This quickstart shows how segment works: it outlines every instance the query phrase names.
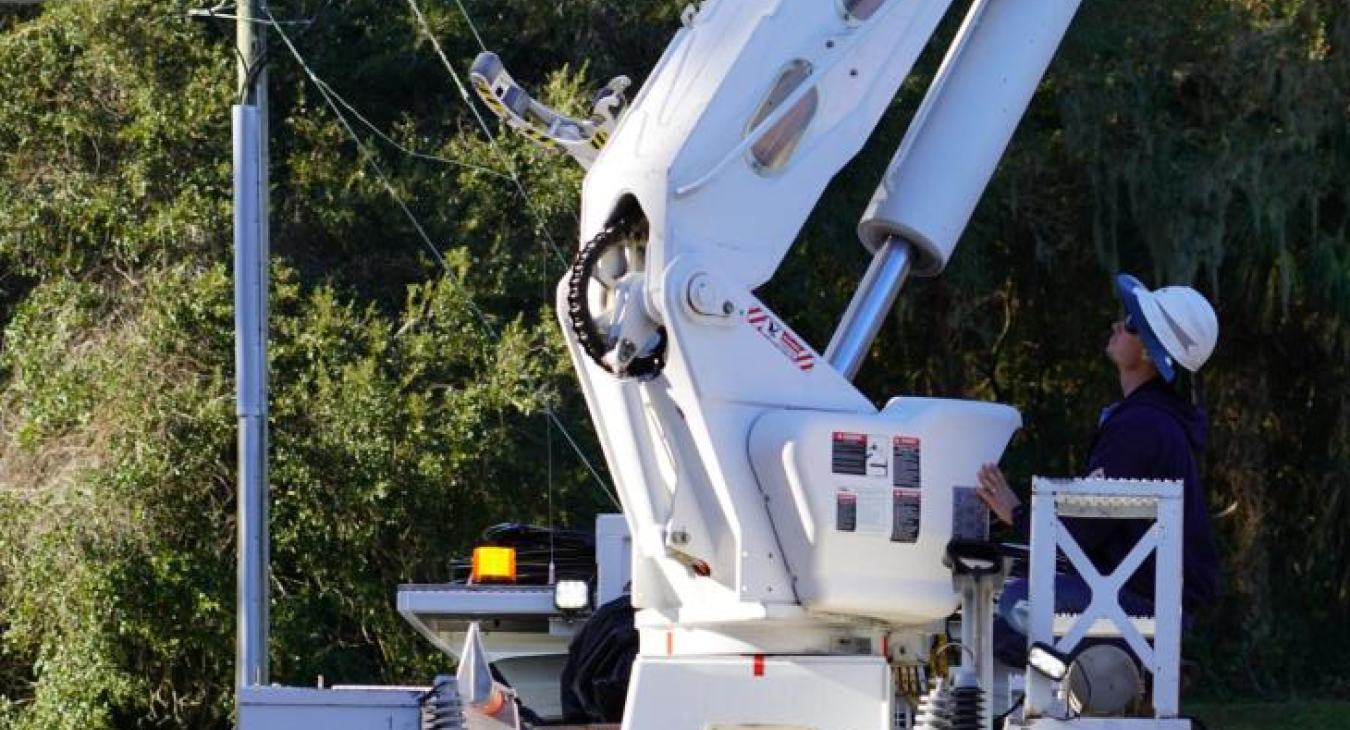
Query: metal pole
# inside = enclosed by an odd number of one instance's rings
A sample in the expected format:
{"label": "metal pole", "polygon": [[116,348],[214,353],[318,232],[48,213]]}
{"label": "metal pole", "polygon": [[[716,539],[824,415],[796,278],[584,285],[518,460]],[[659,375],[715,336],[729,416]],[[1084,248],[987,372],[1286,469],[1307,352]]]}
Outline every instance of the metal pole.
{"label": "metal pole", "polygon": [[265,29],[258,21],[262,0],[242,0],[238,3],[237,44],[239,55],[240,103],[233,108],[235,326],[239,472],[238,476],[237,655],[236,687],[268,684],[269,581],[267,388],[266,367],[268,268],[268,171],[266,70],[260,65],[264,57]]}
{"label": "metal pole", "polygon": [[891,310],[895,300],[912,266],[912,245],[902,239],[889,236],[877,249],[868,269],[826,350],[826,360],[839,372],[851,380],[856,374],[884,320]]}

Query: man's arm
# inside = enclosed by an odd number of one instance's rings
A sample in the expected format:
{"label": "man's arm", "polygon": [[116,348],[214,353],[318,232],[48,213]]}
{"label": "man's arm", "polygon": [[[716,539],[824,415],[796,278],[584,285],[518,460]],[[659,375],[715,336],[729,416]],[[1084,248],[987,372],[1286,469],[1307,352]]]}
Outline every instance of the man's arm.
{"label": "man's arm", "polygon": [[[1128,412],[1120,414],[1105,424],[1091,455],[1087,475],[1109,478],[1151,478],[1155,476],[1157,455],[1161,447],[1160,434],[1146,418]],[[1001,471],[995,464],[984,464],[976,475],[981,486],[977,493],[999,521],[1012,526],[1024,538],[1030,538],[1030,512],[1009,485]],[[1098,520],[1065,520],[1079,545],[1089,552],[1112,537],[1114,522],[1108,523]]]}

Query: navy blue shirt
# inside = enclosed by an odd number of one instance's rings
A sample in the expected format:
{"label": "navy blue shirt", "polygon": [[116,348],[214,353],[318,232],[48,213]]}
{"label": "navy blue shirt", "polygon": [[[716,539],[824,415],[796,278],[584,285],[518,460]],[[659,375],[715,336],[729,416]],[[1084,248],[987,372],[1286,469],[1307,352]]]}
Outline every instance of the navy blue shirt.
{"label": "navy blue shirt", "polygon": [[[1208,428],[1204,414],[1191,406],[1159,377],[1139,387],[1127,397],[1104,410],[1092,444],[1086,470],[1089,475],[1109,478],[1175,479],[1184,481],[1183,606],[1187,614],[1208,603],[1215,593],[1219,575],[1219,561],[1212,534],[1207,499],[1199,477],[1198,461],[1206,444]],[[1114,569],[1148,529],[1152,521],[1138,520],[1065,519],[1065,523],[1081,547],[1104,575]],[[1151,601],[1154,594],[1154,561],[1151,556],[1125,585],[1128,590]]]}

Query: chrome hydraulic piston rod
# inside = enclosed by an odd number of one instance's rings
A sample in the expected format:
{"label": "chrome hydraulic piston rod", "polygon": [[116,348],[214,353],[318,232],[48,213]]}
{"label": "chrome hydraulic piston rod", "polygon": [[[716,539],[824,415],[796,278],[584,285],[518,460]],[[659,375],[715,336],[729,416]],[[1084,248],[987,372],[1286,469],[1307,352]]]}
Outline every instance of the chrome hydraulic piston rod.
{"label": "chrome hydraulic piston rod", "polygon": [[826,358],[835,369],[849,379],[854,377],[889,312],[912,267],[912,246],[905,240],[893,236],[887,238],[876,250],[872,261],[831,340],[826,352]]}

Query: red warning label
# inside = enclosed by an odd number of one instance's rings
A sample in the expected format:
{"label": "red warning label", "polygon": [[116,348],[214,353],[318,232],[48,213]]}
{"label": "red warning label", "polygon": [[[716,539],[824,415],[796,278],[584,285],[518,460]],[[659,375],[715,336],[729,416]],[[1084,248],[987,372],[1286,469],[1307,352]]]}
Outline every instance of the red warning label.
{"label": "red warning label", "polygon": [[901,489],[918,490],[922,487],[921,472],[921,444],[918,438],[899,436],[895,436],[892,442],[892,457],[894,462],[893,475],[893,486]]}
{"label": "red warning label", "polygon": [[853,532],[857,531],[858,507],[858,498],[856,493],[846,489],[839,489],[836,493],[836,521],[835,530],[845,532]]}
{"label": "red warning label", "polygon": [[838,474],[863,476],[866,472],[867,452],[868,439],[866,434],[862,434],[843,432],[833,432],[831,461],[833,473]]}
{"label": "red warning label", "polygon": [[922,494],[919,490],[901,489],[893,489],[891,541],[896,542],[912,543],[917,542],[921,530]]}

